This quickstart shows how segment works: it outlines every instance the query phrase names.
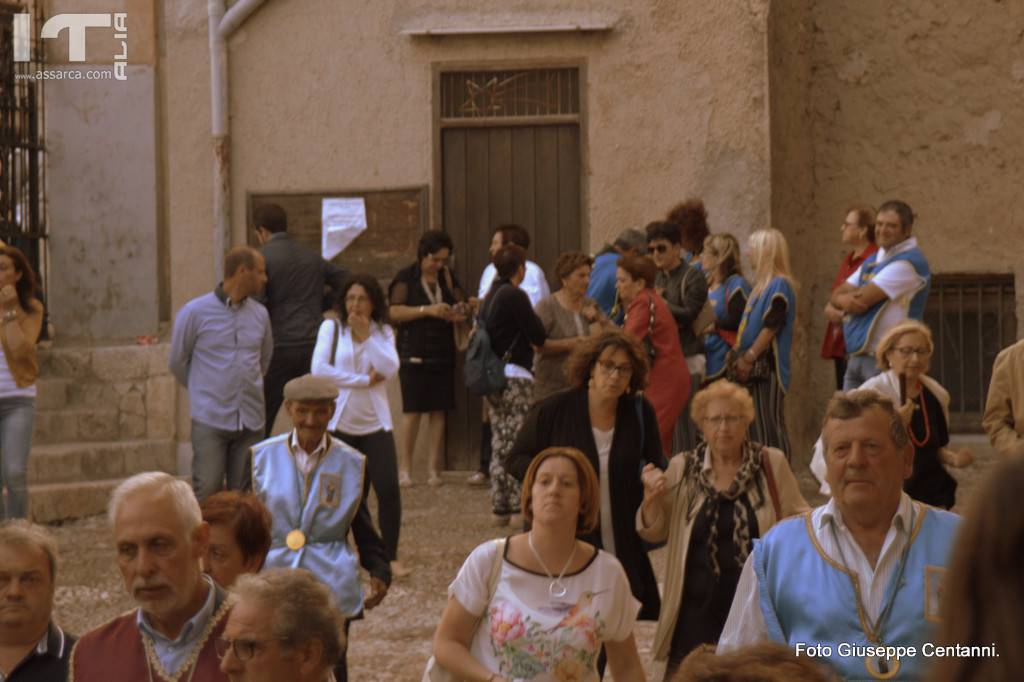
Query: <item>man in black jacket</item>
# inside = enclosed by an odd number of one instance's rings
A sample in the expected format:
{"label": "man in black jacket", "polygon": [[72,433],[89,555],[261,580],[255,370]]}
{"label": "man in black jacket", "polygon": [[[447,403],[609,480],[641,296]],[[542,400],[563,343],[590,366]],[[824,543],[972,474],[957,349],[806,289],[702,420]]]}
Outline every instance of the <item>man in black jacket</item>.
{"label": "man in black jacket", "polygon": [[69,657],[75,640],[64,633],[51,619],[56,584],[57,544],[53,537],[41,527],[23,520],[14,520],[0,526],[0,681],[62,682],[67,679]]}
{"label": "man in black jacket", "polygon": [[266,410],[266,437],[271,434],[276,415],[281,405],[284,385],[290,380],[309,372],[317,335],[321,323],[328,291],[338,292],[349,273],[296,242],[287,232],[287,217],[284,209],[275,204],[262,204],[254,211],[254,225],[266,264],[267,282],[262,300],[270,315],[274,345],[271,365],[264,379],[264,391]]}

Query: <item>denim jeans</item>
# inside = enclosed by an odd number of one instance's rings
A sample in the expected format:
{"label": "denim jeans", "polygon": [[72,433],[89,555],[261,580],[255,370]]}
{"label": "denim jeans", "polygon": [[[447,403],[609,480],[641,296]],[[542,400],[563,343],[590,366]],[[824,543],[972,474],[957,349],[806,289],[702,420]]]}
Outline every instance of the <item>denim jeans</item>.
{"label": "denim jeans", "polygon": [[882,372],[881,368],[878,367],[876,359],[873,353],[868,355],[849,355],[842,391],[849,391],[858,388],[866,381]]}
{"label": "denim jeans", "polygon": [[35,407],[35,397],[10,397],[0,399],[0,493],[5,486],[7,493],[6,505],[0,505],[0,519],[11,518],[26,518],[28,514],[27,464],[32,442]]}
{"label": "denim jeans", "polygon": [[263,429],[229,431],[220,429],[204,424],[193,419],[191,423],[191,439],[193,451],[192,468],[192,484],[196,497],[200,501],[223,489],[225,476],[227,480],[227,489],[247,491],[251,489],[251,447],[263,439]]}

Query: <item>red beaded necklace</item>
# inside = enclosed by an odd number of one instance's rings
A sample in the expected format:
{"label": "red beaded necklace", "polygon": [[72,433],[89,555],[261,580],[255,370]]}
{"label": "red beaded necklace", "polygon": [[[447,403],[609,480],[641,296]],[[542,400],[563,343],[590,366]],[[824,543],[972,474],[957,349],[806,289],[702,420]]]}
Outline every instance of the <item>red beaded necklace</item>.
{"label": "red beaded necklace", "polygon": [[913,444],[919,448],[924,446],[930,440],[930,425],[928,415],[928,411],[925,407],[923,393],[923,386],[919,386],[919,393],[918,398],[919,404],[915,409],[920,409],[924,422],[924,437],[919,441],[914,432],[912,420],[907,427],[908,433]]}

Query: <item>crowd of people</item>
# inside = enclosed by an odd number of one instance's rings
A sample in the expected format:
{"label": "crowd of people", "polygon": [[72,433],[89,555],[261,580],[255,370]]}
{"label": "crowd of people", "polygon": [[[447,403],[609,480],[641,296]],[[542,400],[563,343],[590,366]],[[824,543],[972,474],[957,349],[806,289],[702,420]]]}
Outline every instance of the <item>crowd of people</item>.
{"label": "crowd of people", "polygon": [[[812,510],[798,487],[785,417],[799,285],[792,273],[786,238],[774,228],[755,230],[746,241],[747,263],[735,235],[710,231],[703,202],[691,198],[642,230],[627,229],[595,257],[576,251],[560,254],[551,279],[527,256],[530,234],[517,224],[496,227],[477,295],[469,295],[449,265],[454,243],[440,230],[422,235],[414,262],[397,273],[386,290],[370,275],[342,271],[291,241],[284,210],[270,204],[254,212],[262,250],[239,246],[225,255],[223,283],[181,308],[174,325],[169,367],[189,393],[193,452],[191,485],[161,472],[135,475],[113,491],[108,509],[117,562],[137,609],[74,639],[51,619],[58,549],[45,529],[18,519],[0,528],[0,680],[345,680],[349,629],[413,568],[400,561],[401,488],[414,485],[412,459],[421,425],[426,431],[428,486],[443,485],[445,419],[455,404],[457,359],[470,324],[483,331],[503,370],[501,385],[485,394],[481,468],[468,482],[489,485],[493,522],[508,529],[471,552],[451,583],[424,680],[599,680],[608,668],[615,680],[647,680],[633,635],[636,620],[657,621],[652,651],[670,680],[739,679],[756,667],[760,679],[1009,679],[1024,654],[1016,613],[1024,604],[1014,560],[1024,553],[1024,525],[1006,518],[1024,471],[1024,341],[998,357],[984,423],[998,449],[1008,456],[961,517],[953,513],[957,484],[946,468],[970,466],[973,454],[950,447],[949,393],[928,373],[934,339],[922,319],[932,276],[912,230],[915,214],[902,200],[848,210],[842,230],[844,257],[827,306],[821,357],[834,363],[838,391],[829,403],[811,465],[830,500]],[[0,425],[8,517],[25,517],[25,489],[10,472],[28,457],[16,415],[30,407],[35,355],[25,349],[40,329],[24,263],[7,248],[0,250]],[[396,444],[385,382],[397,375],[401,387],[403,427]],[[659,584],[648,553],[665,546],[666,571]],[[376,522],[366,502],[371,487],[378,501]]]}

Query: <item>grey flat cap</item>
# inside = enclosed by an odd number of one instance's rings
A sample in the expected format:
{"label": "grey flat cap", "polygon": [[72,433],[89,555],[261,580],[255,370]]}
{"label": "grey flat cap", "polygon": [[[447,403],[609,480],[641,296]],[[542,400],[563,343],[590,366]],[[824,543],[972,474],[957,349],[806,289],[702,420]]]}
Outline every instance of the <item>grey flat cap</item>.
{"label": "grey flat cap", "polygon": [[291,380],[286,383],[284,389],[284,399],[292,401],[321,401],[334,400],[339,396],[339,391],[334,381],[327,377],[307,374]]}

